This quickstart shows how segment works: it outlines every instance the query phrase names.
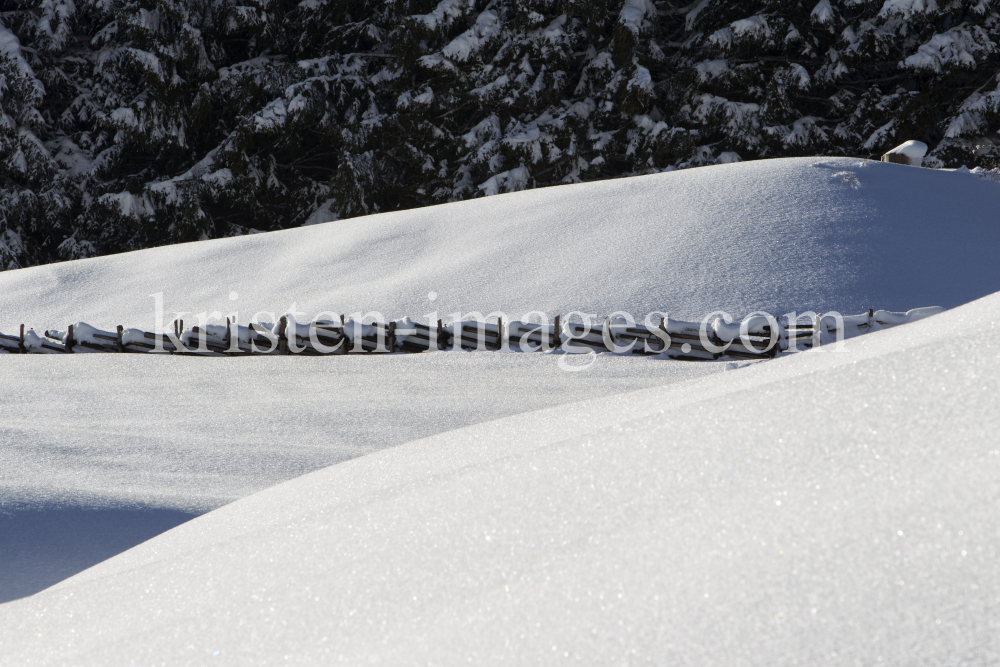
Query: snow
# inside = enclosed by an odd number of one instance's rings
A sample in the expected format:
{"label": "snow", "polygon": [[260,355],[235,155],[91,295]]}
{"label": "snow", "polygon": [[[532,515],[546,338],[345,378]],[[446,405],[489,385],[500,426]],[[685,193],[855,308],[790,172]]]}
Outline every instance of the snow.
{"label": "snow", "polygon": [[180,245],[0,273],[0,331],[10,333],[23,323],[40,331],[83,320],[108,331],[119,325],[153,330],[155,294],[163,291],[167,325],[176,311],[193,323],[198,313],[217,314],[216,325],[235,312],[244,325],[254,313],[271,322],[293,306],[308,319],[320,311],[345,313],[379,311],[387,318],[410,316],[426,323],[426,314],[503,310],[514,320],[527,311],[607,313],[624,309],[640,317],[652,310],[667,310],[676,318],[698,320],[711,311],[724,310],[737,317],[759,309],[778,315],[794,310],[864,312],[873,307],[899,312],[922,306],[952,307],[1000,290],[1000,269],[993,254],[1000,241],[995,212],[1000,202],[1000,189],[967,173],[908,169],[880,162],[835,158],[800,158],[735,163],[624,179],[525,191],[477,200],[345,220],[279,232]]}
{"label": "snow", "polygon": [[813,9],[810,15],[813,20],[820,24],[825,24],[830,23],[834,20],[835,16],[834,10],[832,8],[829,0],[821,0]]}
{"label": "snow", "polygon": [[10,664],[112,664],[150,661],[237,664],[367,662],[415,664],[502,661],[547,664],[553,657],[591,664],[832,664],[920,663],[990,665],[1000,659],[1000,581],[995,566],[1000,540],[994,527],[1000,475],[995,397],[1000,389],[1000,295],[925,320],[848,342],[841,351],[819,350],[695,381],[578,403],[456,430],[324,469],[241,500],[188,523],[31,598],[0,606],[0,642]]}
{"label": "snow", "polygon": [[[45,87],[35,76],[33,69],[24,57],[19,40],[11,30],[7,28],[2,19],[0,19],[0,56],[4,56],[9,59],[19,75],[30,82],[35,98],[39,100],[45,95]],[[10,84],[4,81],[1,87],[5,89]]]}
{"label": "snow", "polygon": [[800,65],[795,63],[792,63],[789,68],[788,74],[793,82],[801,89],[807,89],[811,84],[811,79],[806,69]]}
{"label": "snow", "polygon": [[819,127],[817,123],[817,119],[812,117],[803,117],[793,122],[791,128],[783,127],[774,128],[780,130],[787,130],[782,137],[782,141],[787,145],[807,145],[812,134],[815,133],[825,136],[823,132]]}
{"label": "snow", "polygon": [[[687,329],[713,311],[726,311],[760,332],[769,312],[874,313],[844,320],[848,333],[876,332],[767,362],[705,363],[611,356],[472,352],[321,357],[200,358],[154,355],[4,355],[0,384],[0,601],[0,665],[177,663],[551,663],[554,658],[594,664],[995,664],[1000,656],[1000,583],[995,508],[999,498],[1000,282],[997,184],[965,171],[923,170],[858,159],[800,158],[749,162],[522,192],[421,209],[0,273],[0,333],[34,326],[26,345],[60,337],[70,322],[78,339],[157,328],[153,304],[162,298],[167,316],[216,326],[229,316],[272,323],[291,310],[300,329],[313,317],[412,317],[405,325],[503,310],[514,321],[529,312],[614,314],[612,332],[652,311],[669,311],[668,330]],[[708,325],[728,341],[742,332],[717,312]]]}
{"label": "snow", "polygon": [[636,88],[645,93],[651,93],[653,89],[653,83],[649,70],[640,65],[636,65],[634,73],[627,84],[627,89]]}
{"label": "snow", "polygon": [[128,47],[120,49],[115,55],[128,58],[137,66],[146,70],[150,73],[158,76],[162,76],[162,67],[158,57],[150,52],[140,49]]}
{"label": "snow", "polygon": [[[153,535],[143,521],[180,522],[299,475],[425,436],[533,410],[721,372],[721,365],[601,356],[583,373],[561,373],[550,354],[450,352],[393,356],[206,358],[100,354],[45,356],[4,355],[0,377],[0,471],[0,602],[31,594],[113,555],[108,539],[125,549]],[[95,523],[94,531],[64,535],[66,525],[87,517]],[[128,524],[110,536],[114,516]]]}
{"label": "snow", "polygon": [[705,93],[696,98],[698,104],[691,115],[702,121],[707,121],[711,116],[720,115],[726,118],[728,127],[737,134],[741,134],[752,145],[759,142],[754,136],[759,123],[759,116],[760,106],[755,103],[746,103],[734,102],[721,97]]}
{"label": "snow", "polygon": [[895,135],[897,120],[894,118],[873,132],[865,142],[862,147],[870,150],[881,144],[887,139]]}
{"label": "snow", "polygon": [[453,21],[459,18],[467,11],[474,8],[474,2],[467,0],[441,0],[430,14],[422,15],[416,15],[411,18],[422,23],[428,30],[433,30],[450,25]]}
{"label": "snow", "polygon": [[462,62],[467,61],[471,55],[479,51],[487,42],[500,34],[500,22],[497,13],[491,10],[486,10],[479,14],[474,25],[453,40],[442,49],[442,53],[445,58]]}
{"label": "snow", "polygon": [[111,193],[100,196],[100,200],[109,204],[115,205],[122,215],[132,217],[136,217],[144,215],[151,215],[153,212],[145,197],[134,195],[127,191],[119,193]]}
{"label": "snow", "polygon": [[945,33],[934,35],[929,42],[920,46],[917,52],[904,60],[901,66],[919,70],[927,70],[938,73],[950,65],[972,69],[977,65],[975,54],[995,52],[996,48],[986,32],[977,26],[970,30],[965,27],[957,27]]}
{"label": "snow", "polygon": [[275,131],[285,124],[287,113],[284,100],[277,99],[272,101],[262,110],[254,116],[254,129],[259,132],[270,132]]}
{"label": "snow", "polygon": [[700,81],[703,82],[716,78],[730,71],[728,61],[724,59],[719,59],[715,60],[707,60],[697,64],[696,67]]}
{"label": "snow", "polygon": [[69,24],[76,11],[75,3],[71,0],[44,0],[40,3],[41,15],[36,30],[41,35],[46,37],[53,48],[62,49],[70,33]]}
{"label": "snow", "polygon": [[333,198],[329,198],[322,203],[306,220],[302,226],[306,226],[324,223],[335,219],[336,215],[332,212],[338,202]]}
{"label": "snow", "polygon": [[922,142],[914,140],[909,140],[887,152],[889,154],[900,154],[905,156],[914,160],[920,160],[926,155],[928,148],[926,144]]}
{"label": "snow", "polygon": [[699,0],[690,10],[685,17],[686,28],[690,30],[693,28],[698,16],[711,2],[711,0]]}
{"label": "snow", "polygon": [[491,196],[499,194],[502,192],[512,192],[525,189],[530,178],[530,174],[526,166],[522,164],[519,167],[496,174],[486,181],[477,187],[487,196]]}
{"label": "snow", "polygon": [[938,5],[936,0],[885,0],[882,8],[878,14],[882,17],[897,15],[905,19],[907,19],[916,14],[920,14],[924,13],[928,14],[938,11]]}
{"label": "snow", "polygon": [[568,36],[564,29],[567,19],[567,15],[563,14],[552,21],[542,32],[542,38],[547,42],[554,44],[560,44],[566,41]]}
{"label": "snow", "polygon": [[745,19],[741,19],[733,22],[730,26],[735,36],[741,37],[746,36],[761,39],[769,37],[771,33],[770,28],[765,17],[759,15]]}
{"label": "snow", "polygon": [[656,8],[650,0],[625,0],[619,15],[619,23],[623,25],[634,34],[638,35],[642,28],[644,22],[647,17],[655,17],[656,13]]}

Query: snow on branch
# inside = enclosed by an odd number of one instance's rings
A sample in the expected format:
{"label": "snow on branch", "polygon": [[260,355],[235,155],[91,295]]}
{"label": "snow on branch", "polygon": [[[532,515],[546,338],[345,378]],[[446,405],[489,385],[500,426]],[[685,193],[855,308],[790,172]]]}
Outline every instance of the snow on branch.
{"label": "snow on branch", "polygon": [[976,67],[976,55],[996,52],[996,46],[983,29],[978,26],[969,27],[963,24],[944,33],[934,35],[929,42],[920,46],[917,52],[904,60],[901,67],[938,73],[949,66],[961,67],[971,69]]}
{"label": "snow on branch", "polygon": [[625,0],[621,11],[619,15],[619,23],[623,25],[635,35],[640,33],[647,18],[654,18],[656,14],[656,9],[650,0]]}
{"label": "snow on branch", "polygon": [[[41,100],[45,93],[45,88],[41,81],[37,79],[32,68],[23,55],[19,39],[4,24],[0,18],[0,66],[4,59],[11,63],[19,77],[29,82],[35,100]],[[2,88],[6,88],[8,84],[4,82],[2,74],[0,74],[0,94],[2,94]]]}
{"label": "snow on branch", "polygon": [[525,165],[523,163],[517,168],[497,174],[478,186],[483,192],[485,196],[490,196],[506,192],[513,192],[526,189],[530,178],[530,173]]}
{"label": "snow on branch", "polygon": [[987,115],[996,114],[1000,109],[1000,84],[996,89],[986,94],[974,93],[962,103],[959,109],[959,113],[952,119],[945,133],[946,138],[956,138],[966,135],[976,134],[987,130],[989,124],[987,120]]}
{"label": "snow on branch", "polygon": [[771,37],[772,31],[765,17],[759,15],[732,22],[728,27],[718,30],[708,37],[710,42],[724,49],[730,49],[740,39],[755,41],[764,41]]}
{"label": "snow on branch", "polygon": [[879,14],[880,17],[884,18],[896,16],[906,19],[910,18],[914,15],[935,13],[939,10],[936,0],[886,0]]}
{"label": "snow on branch", "polygon": [[815,6],[810,15],[811,19],[817,23],[824,25],[832,23],[835,17],[834,11],[829,0],[820,0],[820,2]]}
{"label": "snow on branch", "polygon": [[442,54],[447,58],[462,62],[467,61],[471,55],[477,52],[492,39],[500,34],[501,25],[497,13],[491,10],[486,10],[478,16],[475,25],[457,37],[442,49]]}
{"label": "snow on branch", "polygon": [[440,27],[448,27],[457,19],[461,17],[467,12],[475,8],[475,0],[442,0],[430,13],[422,15],[414,15],[410,18],[420,23],[430,30],[436,30]]}

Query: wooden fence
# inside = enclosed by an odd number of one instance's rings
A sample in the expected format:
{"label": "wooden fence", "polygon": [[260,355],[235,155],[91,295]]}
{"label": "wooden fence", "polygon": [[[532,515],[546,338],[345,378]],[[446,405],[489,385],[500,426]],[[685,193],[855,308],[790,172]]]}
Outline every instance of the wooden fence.
{"label": "wooden fence", "polygon": [[494,324],[476,320],[428,325],[407,319],[365,324],[341,316],[340,321],[322,321],[300,324],[283,316],[275,326],[256,323],[244,326],[227,321],[225,325],[194,326],[186,330],[183,320],[174,320],[172,332],[162,334],[118,326],[115,331],[104,331],[83,323],[69,326],[65,332],[46,330],[42,336],[21,324],[18,336],[0,334],[0,353],[38,354],[111,353],[144,353],[204,356],[307,355],[418,353],[434,350],[497,350],[520,352],[555,351],[577,352],[586,351],[639,355],[663,355],[670,358],[694,360],[766,358],[897,325],[937,312],[941,309],[920,309],[906,313],[870,310],[867,314],[851,316],[814,316],[805,321],[770,320],[778,326],[773,332],[767,319],[759,316],[746,322],[741,333],[739,324],[726,324],[718,320],[707,324],[662,318],[658,325],[637,324],[610,317],[595,325],[563,321],[557,314],[553,324],[498,320]]}

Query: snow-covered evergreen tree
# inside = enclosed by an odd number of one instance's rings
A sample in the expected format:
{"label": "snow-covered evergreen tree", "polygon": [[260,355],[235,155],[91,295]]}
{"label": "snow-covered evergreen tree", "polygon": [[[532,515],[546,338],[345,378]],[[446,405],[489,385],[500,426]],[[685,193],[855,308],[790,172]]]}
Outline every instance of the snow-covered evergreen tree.
{"label": "snow-covered evergreen tree", "polygon": [[716,151],[735,151],[743,158],[822,153],[875,156],[906,139],[920,139],[937,148],[932,155],[939,165],[964,163],[994,164],[998,156],[982,148],[997,131],[995,95],[1000,58],[995,41],[1000,33],[1000,19],[988,0],[881,0],[820,0],[814,5],[787,0],[730,3],[719,0],[702,0],[687,13],[679,60],[685,66],[669,83],[678,121],[703,129],[703,136]]}
{"label": "snow-covered evergreen tree", "polygon": [[171,243],[274,229],[548,185],[762,157],[817,154],[873,156],[908,138],[931,145],[930,164],[996,167],[1000,161],[999,18],[991,0],[696,0],[686,5],[658,0],[0,0],[0,269]]}

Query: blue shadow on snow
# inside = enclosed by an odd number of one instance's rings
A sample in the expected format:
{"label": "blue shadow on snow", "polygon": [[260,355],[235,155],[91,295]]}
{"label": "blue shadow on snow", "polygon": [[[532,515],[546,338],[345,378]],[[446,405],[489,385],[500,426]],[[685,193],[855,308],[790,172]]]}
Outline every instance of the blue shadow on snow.
{"label": "blue shadow on snow", "polygon": [[56,505],[43,505],[18,508],[0,508],[0,604],[34,594],[197,516],[180,510],[153,507],[93,508]]}

